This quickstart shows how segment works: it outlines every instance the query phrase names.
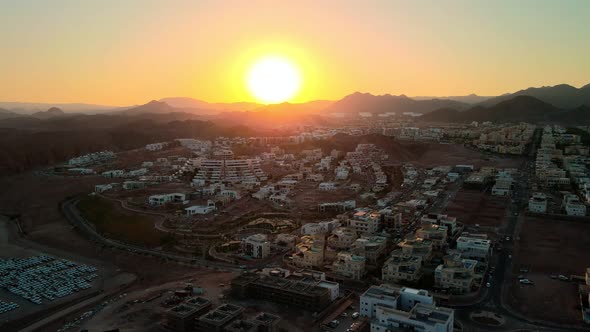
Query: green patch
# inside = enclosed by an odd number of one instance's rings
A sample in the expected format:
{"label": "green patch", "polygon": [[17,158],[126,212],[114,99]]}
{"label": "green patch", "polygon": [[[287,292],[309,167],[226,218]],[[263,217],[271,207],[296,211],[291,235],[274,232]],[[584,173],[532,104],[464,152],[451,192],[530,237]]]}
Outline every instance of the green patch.
{"label": "green patch", "polygon": [[151,218],[137,214],[127,213],[118,209],[114,204],[119,204],[99,197],[86,197],[79,201],[77,206],[82,216],[88,221],[94,225],[97,231],[107,237],[142,246],[153,247],[172,242],[169,235],[164,234],[156,230],[154,226],[154,222]]}

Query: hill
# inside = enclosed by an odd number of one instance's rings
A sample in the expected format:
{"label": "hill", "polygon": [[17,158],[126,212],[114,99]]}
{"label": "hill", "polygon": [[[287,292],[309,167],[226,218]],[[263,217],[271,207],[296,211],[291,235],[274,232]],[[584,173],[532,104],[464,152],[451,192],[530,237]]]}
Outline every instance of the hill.
{"label": "hill", "polygon": [[481,106],[476,106],[462,112],[454,109],[442,109],[420,116],[419,121],[430,122],[455,122],[459,123],[476,121],[480,122],[489,121],[497,123],[519,122],[540,123],[581,124],[586,124],[590,123],[590,108],[585,106],[567,110],[559,108],[533,97],[527,96],[517,96],[489,107]]}
{"label": "hill", "polygon": [[355,114],[361,112],[368,112],[377,114],[391,112],[400,113],[404,112],[427,113],[442,108],[446,108],[463,109],[468,107],[468,104],[446,99],[415,100],[403,95],[397,96],[388,94],[384,95],[374,95],[366,93],[355,92],[332,104],[323,111],[325,113],[342,113]]}
{"label": "hill", "polygon": [[172,97],[168,98],[163,98],[158,101],[164,102],[173,107],[183,109],[195,109],[207,113],[229,112],[238,111],[251,111],[263,105],[260,104],[247,102],[225,103],[211,103],[193,98],[183,97]]}
{"label": "hill", "polygon": [[570,85],[564,84],[553,86],[547,86],[538,88],[532,87],[518,91],[514,93],[500,96],[487,100],[480,105],[485,106],[492,106],[499,103],[513,98],[517,96],[529,96],[534,97],[542,101],[564,109],[570,109],[584,105],[590,106],[590,84],[578,89]]}
{"label": "hill", "polygon": [[59,117],[65,115],[65,112],[59,108],[55,107],[50,107],[47,111],[43,111],[37,112],[32,114],[33,117],[41,119],[46,119],[55,117]]}

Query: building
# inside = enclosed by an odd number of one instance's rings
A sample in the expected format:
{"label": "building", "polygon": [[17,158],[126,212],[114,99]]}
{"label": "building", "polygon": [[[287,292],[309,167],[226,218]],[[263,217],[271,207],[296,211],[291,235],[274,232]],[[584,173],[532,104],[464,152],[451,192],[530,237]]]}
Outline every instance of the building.
{"label": "building", "polygon": [[452,217],[445,214],[435,214],[429,213],[421,216],[421,223],[423,224],[426,222],[443,226],[447,227],[448,236],[453,238],[458,235],[459,231],[462,227],[455,217]]}
{"label": "building", "polygon": [[470,292],[474,285],[475,266],[477,265],[477,260],[463,259],[460,254],[455,253],[444,256],[444,264],[439,264],[435,270],[435,285],[440,288],[450,290],[454,293],[462,294]]}
{"label": "building", "polygon": [[215,206],[205,205],[196,205],[185,208],[186,214],[186,216],[200,215],[204,215],[214,211],[216,210]]}
{"label": "building", "polygon": [[533,193],[533,194],[530,198],[528,203],[528,207],[529,211],[537,213],[546,213],[547,209],[547,198],[545,194],[541,193]]}
{"label": "building", "polygon": [[447,248],[447,241],[448,229],[446,226],[434,224],[426,222],[415,232],[416,237],[432,241],[432,246],[434,250],[443,251]]}
{"label": "building", "polygon": [[320,268],[323,266],[325,255],[325,241],[323,237],[317,236],[303,236],[300,243],[296,245],[296,250],[291,257],[292,264],[298,267],[310,269],[316,268]]}
{"label": "building", "polygon": [[381,230],[381,216],[378,211],[374,211],[367,209],[357,209],[352,216],[350,220],[350,228],[351,228],[360,233],[369,235],[370,234],[375,234]]}
{"label": "building", "polygon": [[245,309],[243,307],[231,304],[224,304],[199,317],[195,322],[195,331],[203,331],[222,332],[226,326],[229,326],[231,322],[240,318],[242,314]]}
{"label": "building", "polygon": [[482,261],[482,260],[486,261],[491,252],[491,242],[488,238],[486,234],[471,234],[464,232],[457,240],[457,251],[459,251],[462,257],[474,259]]}
{"label": "building", "polygon": [[586,216],[586,207],[581,201],[577,195],[571,194],[565,194],[563,200],[563,207],[565,211],[568,216]]}
{"label": "building", "polygon": [[355,240],[351,248],[351,252],[356,255],[361,256],[366,258],[367,263],[373,264],[377,263],[380,258],[384,256],[387,243],[387,238],[382,236],[364,236],[360,238]]}
{"label": "building", "polygon": [[202,315],[210,309],[212,305],[208,299],[201,297],[194,297],[196,298],[191,298],[165,312],[164,317],[163,325],[169,329],[176,332],[187,332],[194,331],[195,319]]}
{"label": "building", "polygon": [[402,251],[404,255],[416,256],[420,256],[422,260],[422,263],[430,262],[432,255],[433,248],[432,241],[420,238],[414,236],[410,236],[399,243],[398,244]]}
{"label": "building", "polygon": [[344,227],[339,227],[333,230],[331,235],[329,235],[327,239],[327,243],[329,247],[334,249],[341,250],[349,249],[358,238],[357,233],[353,229]]}
{"label": "building", "polygon": [[348,252],[340,252],[332,264],[332,269],[333,273],[340,277],[350,279],[357,280],[361,280],[364,276],[366,272],[366,258],[362,256],[358,256]]}
{"label": "building", "polygon": [[398,288],[387,285],[371,286],[360,298],[360,314],[370,320],[371,328],[371,332],[404,331],[449,332],[453,332],[454,318],[454,310],[436,306],[433,297],[425,290],[412,289],[406,287]]}
{"label": "building", "polygon": [[341,225],[339,221],[334,219],[329,221],[324,221],[317,223],[310,223],[306,224],[301,227],[301,235],[317,235],[328,234]]}
{"label": "building", "polygon": [[402,250],[398,249],[393,251],[390,257],[385,262],[382,268],[382,280],[385,281],[397,282],[403,281],[416,282],[421,278],[422,262],[422,256],[409,255],[403,254]]}
{"label": "building", "polygon": [[337,189],[337,187],[336,183],[330,182],[323,182],[318,185],[318,189],[322,191],[332,191]]}
{"label": "building", "polygon": [[331,289],[320,286],[323,281],[314,279],[310,280],[304,280],[290,279],[281,277],[267,276],[251,273],[243,273],[231,281],[231,289],[233,294],[239,297],[261,299],[284,304],[291,305],[311,311],[318,312],[326,308],[331,302]]}
{"label": "building", "polygon": [[271,245],[267,238],[267,236],[263,234],[254,234],[242,239],[242,243],[241,247],[243,254],[253,258],[262,259],[268,257],[270,254],[270,249]]}
{"label": "building", "polygon": [[149,196],[148,200],[148,204],[151,206],[162,206],[168,203],[181,203],[185,202],[186,198],[186,195],[181,193],[171,193],[169,194],[162,194]]}

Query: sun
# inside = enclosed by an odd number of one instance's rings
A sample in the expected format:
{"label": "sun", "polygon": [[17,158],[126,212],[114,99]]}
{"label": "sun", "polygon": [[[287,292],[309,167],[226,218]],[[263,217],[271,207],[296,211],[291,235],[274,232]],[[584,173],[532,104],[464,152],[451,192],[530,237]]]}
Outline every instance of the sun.
{"label": "sun", "polygon": [[289,60],[285,58],[277,56],[269,56],[259,60],[253,65],[248,74],[247,79],[247,84],[248,88],[252,94],[258,101],[269,104],[285,102],[297,95],[301,85],[301,77],[299,68]]}

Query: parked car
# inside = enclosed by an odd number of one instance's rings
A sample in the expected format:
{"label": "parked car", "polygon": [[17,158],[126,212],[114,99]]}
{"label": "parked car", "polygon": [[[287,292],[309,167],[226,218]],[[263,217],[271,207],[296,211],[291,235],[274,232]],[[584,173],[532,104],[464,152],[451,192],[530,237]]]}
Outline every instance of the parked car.
{"label": "parked car", "polygon": [[360,316],[361,315],[357,312],[354,312],[351,317],[354,319],[358,319]]}
{"label": "parked car", "polygon": [[487,282],[486,285],[487,288],[490,288],[491,287],[491,283],[489,282]]}
{"label": "parked car", "polygon": [[561,275],[558,275],[558,279],[562,281],[569,281],[569,278],[567,276],[563,275],[559,274]]}
{"label": "parked car", "polygon": [[529,285],[533,285],[534,283],[534,282],[528,279],[521,279],[520,282],[522,284]]}

